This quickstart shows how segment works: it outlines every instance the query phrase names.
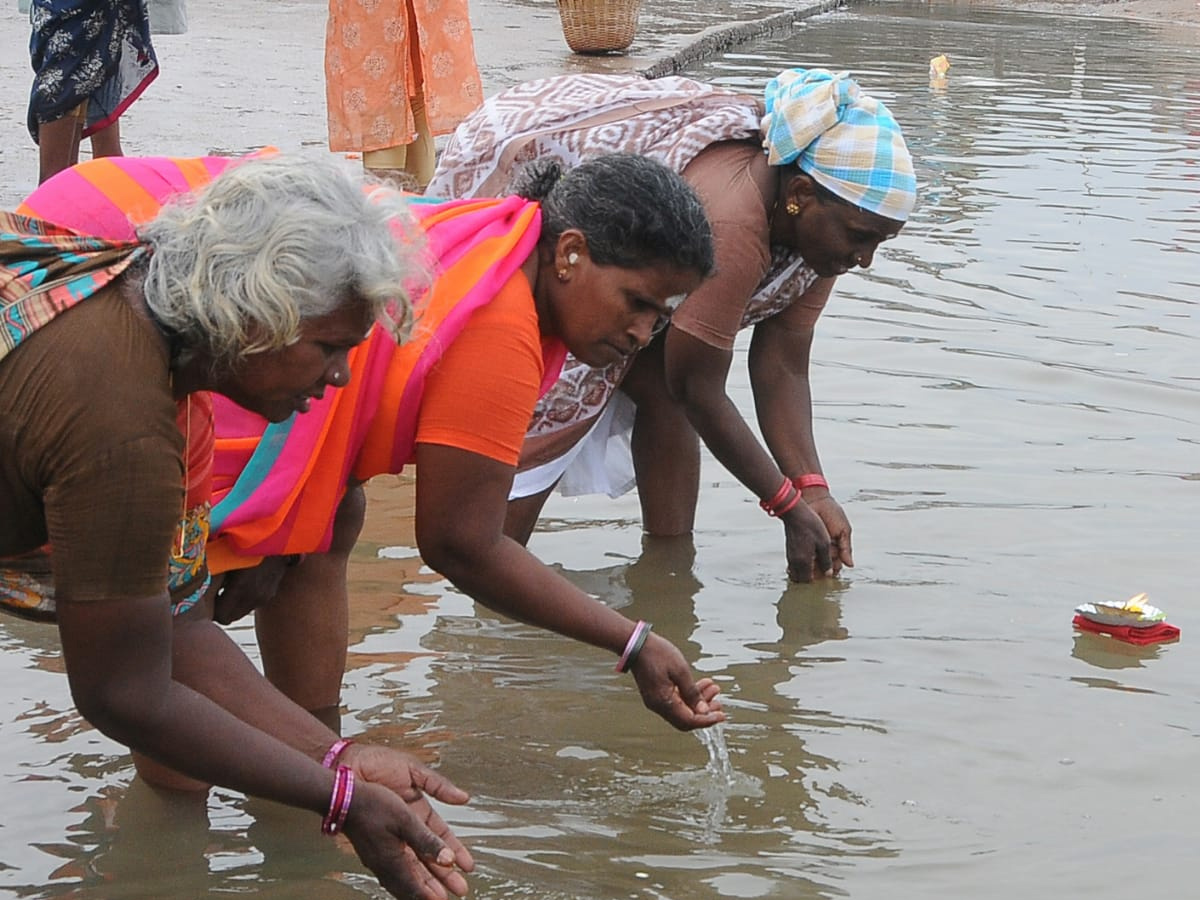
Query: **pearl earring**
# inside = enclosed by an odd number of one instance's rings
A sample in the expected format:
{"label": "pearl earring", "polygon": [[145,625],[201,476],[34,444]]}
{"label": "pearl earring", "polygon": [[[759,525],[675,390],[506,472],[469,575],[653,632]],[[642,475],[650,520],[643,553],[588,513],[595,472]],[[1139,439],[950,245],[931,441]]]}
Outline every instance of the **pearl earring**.
{"label": "pearl earring", "polygon": [[801,210],[799,205],[795,202],[789,201],[785,207],[787,213],[794,216],[799,214]]}

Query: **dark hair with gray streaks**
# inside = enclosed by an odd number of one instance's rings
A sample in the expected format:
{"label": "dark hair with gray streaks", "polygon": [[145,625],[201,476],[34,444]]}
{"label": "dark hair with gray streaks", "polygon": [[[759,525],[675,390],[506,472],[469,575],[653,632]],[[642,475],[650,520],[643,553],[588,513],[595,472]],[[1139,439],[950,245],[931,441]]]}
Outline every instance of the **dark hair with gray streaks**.
{"label": "dark hair with gray streaks", "polygon": [[411,324],[411,295],[429,281],[422,234],[400,193],[388,187],[365,184],[363,178],[325,158],[277,156],[247,160],[223,171],[205,188],[167,204],[155,219],[139,229],[139,238],[151,247],[143,288],[147,305],[161,325],[176,335],[183,354],[206,352],[216,365],[226,365],[245,355],[284,348],[298,339],[303,321],[327,315],[349,303],[366,302],[376,319],[402,338]]}
{"label": "dark hair with gray streaks", "polygon": [[679,174],[651,158],[630,154],[607,154],[590,159],[567,171],[558,159],[545,158],[528,163],[514,184],[514,193],[541,203],[543,216],[541,244],[549,247],[569,228],[583,232],[591,259],[598,264],[638,269],[664,263],[708,277],[715,266],[712,232],[699,197]]}

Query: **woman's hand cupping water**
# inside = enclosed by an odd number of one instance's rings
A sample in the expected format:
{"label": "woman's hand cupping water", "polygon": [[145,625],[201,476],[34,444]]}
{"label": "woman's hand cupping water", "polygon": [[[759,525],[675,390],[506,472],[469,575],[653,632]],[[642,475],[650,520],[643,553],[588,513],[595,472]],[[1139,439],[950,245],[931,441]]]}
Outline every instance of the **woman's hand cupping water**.
{"label": "woman's hand cupping water", "polygon": [[839,574],[843,566],[853,568],[852,543],[851,539],[852,529],[847,516],[841,506],[825,488],[807,488],[803,491],[806,504],[810,510],[819,517],[827,532],[831,543],[830,547],[832,570],[834,576]]}
{"label": "woman's hand cupping water", "polygon": [[427,815],[441,822],[424,798],[418,803],[406,802],[393,790],[368,780],[357,783],[344,829],[360,859],[376,876],[383,887],[394,896],[403,900],[445,900],[451,895],[466,896],[467,882],[454,867],[457,854],[434,832],[433,822],[421,822],[422,803]]}
{"label": "woman's hand cupping water", "polygon": [[350,766],[360,779],[388,788],[403,800],[411,813],[424,827],[437,836],[452,853],[452,865],[441,865],[435,857],[420,859],[426,868],[452,893],[461,897],[467,892],[467,883],[461,872],[473,872],[474,862],[470,853],[428,801],[430,797],[447,804],[462,805],[469,801],[469,795],[440,774],[409,755],[384,746],[354,742],[347,745],[338,758],[340,764]]}
{"label": "woman's hand cupping water", "polygon": [[685,731],[708,727],[724,721],[726,717],[718,700],[719,688],[710,677],[694,681],[688,664],[682,654],[670,641],[651,633],[630,669],[634,677],[646,707],[659,715],[676,728]]}
{"label": "woman's hand cupping water", "polygon": [[801,582],[809,582],[818,577],[834,574],[830,536],[820,517],[803,502],[798,502],[780,518],[785,528],[785,546],[790,580]]}

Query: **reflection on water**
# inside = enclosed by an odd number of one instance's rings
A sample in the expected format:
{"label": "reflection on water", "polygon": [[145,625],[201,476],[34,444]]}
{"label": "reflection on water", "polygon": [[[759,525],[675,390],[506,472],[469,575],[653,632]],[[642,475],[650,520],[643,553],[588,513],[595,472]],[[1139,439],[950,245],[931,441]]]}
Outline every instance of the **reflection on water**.
{"label": "reflection on water", "polygon": [[[822,809],[862,802],[836,780],[837,762],[808,752],[802,735],[808,728],[839,728],[836,715],[757,695],[759,686],[792,680],[792,656],[820,642],[819,633],[838,634],[836,604],[821,598],[822,612],[780,613],[779,658],[771,650],[751,650],[754,687],[743,692],[741,660],[718,671],[732,719],[724,733],[726,759],[693,739],[672,732],[644,709],[628,677],[611,672],[612,660],[526,626],[500,623],[461,597],[443,596],[447,612],[424,645],[443,654],[437,663],[433,690],[440,718],[472,724],[441,748],[443,770],[456,775],[492,771],[497,779],[471,782],[476,795],[469,809],[448,812],[457,829],[470,835],[483,869],[479,879],[484,896],[561,896],[544,890],[548,867],[563,896],[598,899],[643,890],[646,896],[707,896],[715,882],[737,891],[762,879],[762,859],[787,878],[794,896],[832,896],[814,875],[819,857],[838,859],[889,852],[878,834],[830,827]],[[694,572],[695,549],[690,540],[642,540],[631,528],[622,530],[634,543],[627,553],[608,542],[607,562],[584,571],[562,566],[566,576],[620,608],[631,618],[645,618],[693,659],[702,654],[697,645],[696,596],[707,588]],[[778,712],[785,707],[811,724],[780,729]]]}
{"label": "reflection on water", "polygon": [[1072,656],[1098,668],[1109,669],[1142,668],[1150,661],[1157,660],[1169,644],[1136,645],[1116,640],[1107,636],[1078,632],[1075,636],[1072,648]]}
{"label": "reflection on water", "polygon": [[[1124,897],[1113,860],[1136,853],[1138,886],[1150,896],[1174,896],[1193,870],[1195,698],[1194,512],[1200,480],[1196,303],[1200,280],[1200,36],[1186,29],[1005,11],[939,1],[860,4],[702,66],[696,75],[753,90],[782,67],[797,64],[848,68],[894,109],[916,154],[922,198],[909,226],[882,249],[871,272],[842,277],[814,344],[816,424],[828,477],[854,523],[856,568],[834,584],[787,586],[779,528],[719,466],[707,459],[695,541],[642,542],[635,499],[554,501],[532,547],[586,590],[653,624],[723,687],[729,767],[714,777],[709,749],[651,716],[608,655],[487,614],[421,566],[413,548],[410,486],[396,479],[372,485],[372,520],[353,569],[353,648],[345,695],[347,730],[416,749],[474,794],[471,806],[447,813],[478,859],[477,898],[876,898]],[[21,815],[0,820],[0,894],[27,897],[192,897],[207,889],[322,898],[377,893],[347,852],[318,838],[311,818],[217,791],[203,807],[159,799],[133,779],[127,758],[74,715],[48,629],[0,621],[0,797]],[[1121,598],[1146,590],[1184,632],[1180,644],[1138,649],[1071,630],[1072,609],[1081,602]],[[942,82],[929,83],[928,60],[944,52],[953,63]],[[751,410],[744,364],[734,364],[734,399]]]}

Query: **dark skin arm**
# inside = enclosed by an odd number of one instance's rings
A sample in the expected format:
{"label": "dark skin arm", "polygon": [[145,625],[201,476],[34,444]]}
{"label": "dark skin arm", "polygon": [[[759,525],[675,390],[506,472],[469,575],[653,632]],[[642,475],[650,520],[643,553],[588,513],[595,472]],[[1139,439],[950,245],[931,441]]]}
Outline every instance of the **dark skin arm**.
{"label": "dark skin arm", "polygon": [[[634,628],[634,623],[572,585],[503,533],[508,491],[511,485],[512,467],[458,448],[429,444],[417,445],[416,536],[423,560],[483,605],[514,619],[534,624],[620,655]],[[709,726],[725,719],[716,697],[719,690],[710,678],[695,682],[686,660],[674,645],[652,632],[632,669],[645,705],[682,731]]]}
{"label": "dark skin arm", "polygon": [[[250,725],[208,697],[173,678],[174,627],[165,596],[76,603],[61,597],[57,616],[72,695],[81,713],[105,734],[193,778],[324,814],[328,807],[334,776],[307,754]],[[399,795],[382,786],[364,781],[356,790],[345,830],[363,861],[394,896],[441,900],[449,896],[437,871],[438,859],[448,867],[453,861],[453,851],[413,813]],[[176,653],[182,653],[181,671],[200,664],[216,682],[240,682],[253,668],[232,642],[208,631],[188,634]],[[189,652],[189,638],[202,643]]]}
{"label": "dark skin arm", "polygon": [[[688,419],[708,448],[729,472],[759,498],[772,498],[778,491],[786,475],[769,452],[761,445],[726,391],[726,381],[733,354],[711,346],[675,328],[667,328],[664,361],[666,384],[672,397],[683,406]],[[820,518],[804,503],[798,503],[782,516],[789,576],[796,581],[810,581],[815,574],[833,574],[829,535]]]}
{"label": "dark skin arm", "polygon": [[[361,484],[349,487],[335,517],[333,540],[328,552],[307,554],[293,561],[271,556],[255,567],[225,574],[224,590],[218,600],[218,615],[234,619],[254,610],[263,663],[270,682],[265,681],[235,646],[230,655],[217,654],[215,645],[229,638],[211,623],[209,610],[198,608],[194,620],[176,624],[176,677],[206,694],[244,720],[278,736],[317,760],[336,739],[340,720],[339,701],[348,640],[347,561],[365,516],[365,497]],[[468,795],[442,776],[406,754],[390,748],[356,741],[339,756],[339,763],[351,766],[358,776],[390,788],[407,802],[413,813],[454,851],[457,868],[468,873],[475,868],[471,855],[429,803],[428,796],[455,806],[468,802]],[[429,867],[450,891],[461,896],[468,886],[459,871],[431,863]]]}
{"label": "dark skin arm", "polygon": [[[749,357],[749,372],[760,430],[772,455],[782,472],[791,475],[822,472],[813,432],[809,370],[814,327],[804,319],[802,303],[796,303],[754,327]],[[819,516],[832,540],[832,569],[835,576],[843,565],[853,567],[851,528],[845,513],[826,488],[813,487],[804,489],[803,496],[809,508]],[[805,295],[823,305],[832,289],[835,279],[826,278],[817,280]]]}
{"label": "dark skin arm", "polygon": [[215,620],[226,625],[252,612],[266,675],[282,692],[336,730],[340,719],[339,703],[349,637],[347,571],[349,557],[365,521],[366,501],[362,484],[350,484],[335,513],[329,550],[292,557],[268,557],[253,567],[226,573],[215,606]]}

